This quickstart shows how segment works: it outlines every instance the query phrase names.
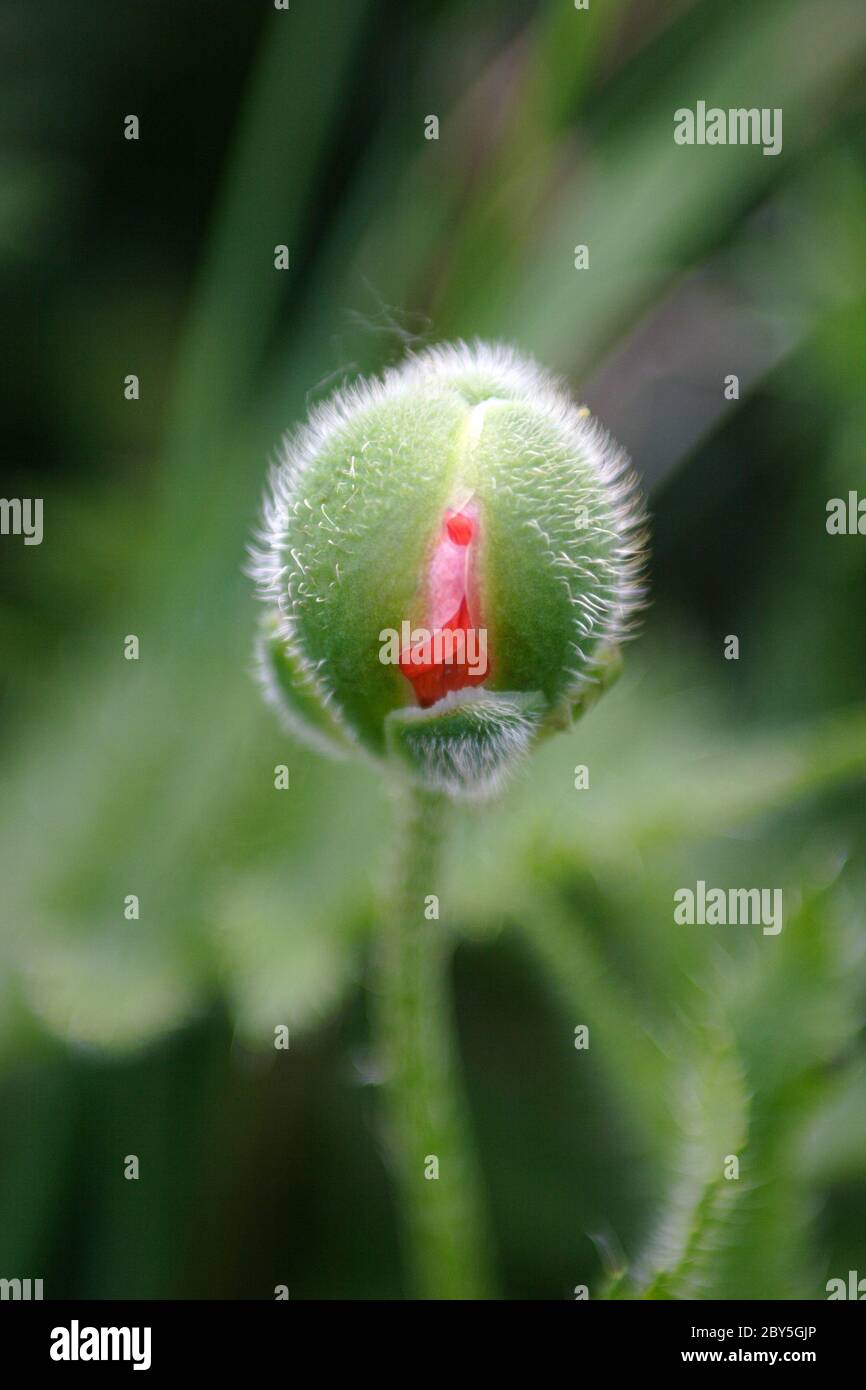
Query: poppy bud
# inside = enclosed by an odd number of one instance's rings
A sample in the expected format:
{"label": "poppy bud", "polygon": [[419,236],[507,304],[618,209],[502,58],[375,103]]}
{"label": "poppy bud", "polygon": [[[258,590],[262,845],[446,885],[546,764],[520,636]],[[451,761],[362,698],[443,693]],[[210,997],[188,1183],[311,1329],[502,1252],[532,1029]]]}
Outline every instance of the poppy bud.
{"label": "poppy bud", "polygon": [[288,444],[273,472],[253,568],[267,610],[259,645],[259,668],[267,693],[296,733],[332,752],[363,751],[396,763],[415,780],[454,795],[487,795],[545,731],[566,725],[614,668],[617,649],[642,598],[642,511],[627,458],[548,373],[506,347],[460,344],[423,350],[377,380],[349,387],[318,408]]}

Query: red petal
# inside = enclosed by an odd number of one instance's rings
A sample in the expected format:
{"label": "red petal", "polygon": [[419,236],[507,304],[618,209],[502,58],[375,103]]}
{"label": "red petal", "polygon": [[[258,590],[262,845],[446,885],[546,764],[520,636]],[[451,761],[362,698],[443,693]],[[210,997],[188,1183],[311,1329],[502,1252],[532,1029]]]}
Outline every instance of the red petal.
{"label": "red petal", "polygon": [[474,524],[471,518],[460,512],[453,514],[446,519],[446,529],[450,538],[454,544],[465,548],[470,542],[474,533]]}
{"label": "red petal", "polygon": [[481,684],[488,675],[486,645],[482,653],[481,644],[487,637],[473,627],[466,590],[470,556],[457,556],[468,547],[476,535],[476,520],[462,512],[448,512],[445,517],[441,535],[433,555],[428,576],[428,602],[432,601],[435,607],[446,593],[461,594],[459,605],[451,617],[430,631],[429,637],[400,652],[400,669],[412,685],[419,705],[425,709],[450,692]]}

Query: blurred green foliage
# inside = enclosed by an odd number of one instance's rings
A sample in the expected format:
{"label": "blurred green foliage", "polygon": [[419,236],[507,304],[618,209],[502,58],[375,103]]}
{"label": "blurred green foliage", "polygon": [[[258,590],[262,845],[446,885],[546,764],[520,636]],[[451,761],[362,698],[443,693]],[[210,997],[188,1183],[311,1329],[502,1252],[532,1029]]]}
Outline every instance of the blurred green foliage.
{"label": "blurred green foliage", "polygon": [[[1,387],[9,495],[45,497],[44,545],[3,538],[0,1016],[0,1275],[43,1277],[48,1297],[270,1296],[280,1282],[296,1297],[396,1297],[404,1290],[392,1202],[379,1139],[364,967],[386,873],[392,807],[371,769],[325,762],[289,744],[261,703],[248,673],[255,611],[241,571],[269,450],[334,382],[383,365],[415,341],[477,335],[509,338],[565,374],[645,469],[654,515],[653,606],[622,681],[570,735],[551,741],[499,805],[458,813],[443,900],[453,932],[461,1046],[505,1295],[569,1297],[578,1283],[614,1297],[823,1297],[827,1278],[866,1267],[866,1197],[864,540],[826,535],[825,501],[863,484],[865,327],[862,67],[866,20],[855,0],[572,4],[296,0],[288,14],[234,0],[67,5],[3,0],[6,63],[0,108],[0,274],[10,357]],[[673,926],[673,892],[697,881],[783,886],[784,930]],[[672,111],[697,101],[784,108],[784,150],[675,147]],[[273,1053],[274,1023],[290,1025],[291,1051]],[[123,376],[141,374],[141,401],[123,401]],[[742,373],[742,400],[723,399],[726,373]],[[126,112],[141,116],[141,141],[121,139]],[[142,1180],[123,1181],[124,1154],[140,1155]],[[276,243],[291,246],[291,272],[273,271]],[[740,634],[740,661],[722,660],[725,634]],[[719,1178],[727,1153],[740,1156],[739,1182]],[[591,271],[573,270],[573,247],[591,246]],[[141,660],[123,660],[125,634],[141,636]],[[290,791],[274,790],[275,764],[290,765]],[[441,117],[439,142],[422,138],[429,112]],[[590,790],[574,790],[575,765],[590,767]],[[141,920],[123,918],[129,893],[140,896]],[[572,1046],[578,1024],[590,1026],[589,1051]]]}

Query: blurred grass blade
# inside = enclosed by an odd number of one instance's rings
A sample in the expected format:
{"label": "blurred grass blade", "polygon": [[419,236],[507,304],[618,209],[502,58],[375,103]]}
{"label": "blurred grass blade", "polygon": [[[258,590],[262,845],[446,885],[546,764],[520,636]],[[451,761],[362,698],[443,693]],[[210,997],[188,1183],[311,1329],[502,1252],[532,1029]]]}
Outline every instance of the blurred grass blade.
{"label": "blurred grass blade", "polygon": [[[343,88],[361,24],[369,8],[368,0],[320,0],[272,16],[266,28],[263,48],[229,158],[224,190],[214,221],[178,369],[164,480],[163,545],[176,555],[188,554],[192,537],[206,558],[211,507],[225,508],[225,486],[209,486],[209,478],[251,397],[285,288],[311,260],[301,237],[311,206],[315,172],[340,112]],[[274,246],[288,245],[291,269],[283,275],[274,268]],[[315,82],[309,81],[312,54],[318,55]],[[177,564],[169,572],[176,581]]]}

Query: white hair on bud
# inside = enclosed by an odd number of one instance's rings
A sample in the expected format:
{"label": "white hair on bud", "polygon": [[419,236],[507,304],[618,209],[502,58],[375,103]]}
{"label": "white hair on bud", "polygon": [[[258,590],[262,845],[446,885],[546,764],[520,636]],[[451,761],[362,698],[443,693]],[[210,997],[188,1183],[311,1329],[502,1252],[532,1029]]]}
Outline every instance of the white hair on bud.
{"label": "white hair on bud", "polygon": [[[483,692],[468,689],[449,693],[430,708],[407,707],[390,716],[392,733],[410,756],[416,775],[420,773],[423,785],[462,800],[486,800],[497,794],[527,756],[539,724],[538,715],[525,707],[522,701],[503,694],[487,695]],[[447,714],[470,712],[475,726],[456,736],[448,731]]]}
{"label": "white hair on bud", "polygon": [[[574,612],[564,701],[572,702],[597,681],[607,653],[634,633],[635,618],[645,601],[646,516],[628,456],[596,421],[575,406],[563,381],[507,344],[477,342],[427,346],[377,377],[343,387],[314,407],[307,421],[286,438],[271,471],[260,525],[250,552],[249,572],[256,582],[258,595],[274,611],[280,640],[305,686],[324,707],[345,740],[358,743],[340,708],[328,671],[305,651],[298,619],[303,609],[323,600],[305,577],[304,550],[289,534],[332,544],[334,556],[332,587],[342,582],[339,560],[341,535],[363,529],[362,498],[350,483],[345,514],[313,507],[304,494],[303,479],[308,466],[326,450],[337,432],[350,425],[357,412],[409,391],[434,385],[462,392],[472,411],[469,428],[481,435],[490,406],[499,401],[526,405],[541,425],[550,425],[561,441],[559,458],[552,459],[545,451],[540,431],[538,449],[528,448],[529,467],[495,480],[503,492],[524,493],[525,522],[542,542],[544,560],[559,576]],[[386,465],[365,455],[349,457],[347,479],[363,463],[369,488],[371,471]],[[574,545],[576,509],[588,510],[587,545]],[[576,460],[571,482],[563,467],[563,452]],[[264,680],[266,692],[279,705],[281,697]],[[482,754],[468,747],[467,759]]]}
{"label": "white hair on bud", "polygon": [[350,752],[363,752],[352,731],[342,720],[333,701],[311,680],[312,664],[306,663],[307,670],[298,661],[298,682],[314,696],[318,696],[334,726],[332,733],[318,727],[303,717],[286,698],[274,671],[269,655],[267,634],[260,632],[257,637],[252,668],[253,677],[261,687],[265,703],[275,712],[280,723],[287,733],[305,743],[316,752],[334,759],[345,759]]}

